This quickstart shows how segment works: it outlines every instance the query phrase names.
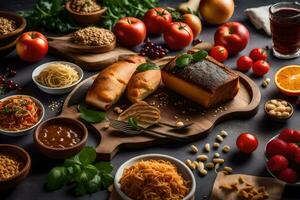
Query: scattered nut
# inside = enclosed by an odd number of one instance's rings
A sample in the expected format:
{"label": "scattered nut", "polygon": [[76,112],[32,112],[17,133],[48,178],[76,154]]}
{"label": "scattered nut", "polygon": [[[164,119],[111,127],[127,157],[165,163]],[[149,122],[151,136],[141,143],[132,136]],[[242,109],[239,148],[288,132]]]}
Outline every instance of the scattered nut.
{"label": "scattered nut", "polygon": [[228,136],[228,133],[224,130],[223,129],[220,133],[220,135],[224,138]]}
{"label": "scattered nut", "polygon": [[225,145],[222,150],[224,153],[228,153],[230,150],[231,149],[230,146],[226,145]]}
{"label": "scattered nut", "polygon": [[208,175],[206,174],[208,173],[207,170],[203,169],[199,171],[202,176]]}
{"label": "scattered nut", "polygon": [[224,159],[218,158],[214,158],[213,161],[213,163],[218,164],[223,164],[224,163]]}
{"label": "scattered nut", "polygon": [[109,123],[108,123],[104,125],[103,128],[104,129],[108,129],[110,127]]}
{"label": "scattered nut", "polygon": [[213,146],[215,149],[219,148],[220,144],[216,142],[214,144],[213,142]]}
{"label": "scattered nut", "polygon": [[210,152],[210,144],[208,143],[206,143],[204,147],[204,149],[206,152]]}
{"label": "scattered nut", "polygon": [[205,168],[210,170],[214,168],[215,166],[213,162],[209,162],[205,164]]}
{"label": "scattered nut", "polygon": [[204,169],[204,163],[200,161],[198,164],[198,170],[199,172]]}
{"label": "scattered nut", "polygon": [[207,161],[208,160],[208,156],[207,156],[203,154],[202,154],[198,156],[197,155],[197,159],[203,162]]}
{"label": "scattered nut", "polygon": [[219,134],[218,136],[217,134],[216,141],[221,142],[223,142],[223,136],[222,138]]}
{"label": "scattered nut", "polygon": [[220,154],[219,153],[215,153],[214,156],[214,158],[219,158],[220,156]]}
{"label": "scattered nut", "polygon": [[225,166],[224,169],[224,171],[229,172],[227,173],[232,173],[232,168],[227,166]]}
{"label": "scattered nut", "polygon": [[114,112],[118,113],[116,114],[120,114],[124,111],[119,107],[115,107],[114,110]]}
{"label": "scattered nut", "polygon": [[198,152],[198,148],[194,145],[191,145],[191,152],[193,153],[197,153]]}
{"label": "scattered nut", "polygon": [[178,127],[179,128],[184,126],[184,123],[181,121],[177,121],[176,123],[176,127]]}

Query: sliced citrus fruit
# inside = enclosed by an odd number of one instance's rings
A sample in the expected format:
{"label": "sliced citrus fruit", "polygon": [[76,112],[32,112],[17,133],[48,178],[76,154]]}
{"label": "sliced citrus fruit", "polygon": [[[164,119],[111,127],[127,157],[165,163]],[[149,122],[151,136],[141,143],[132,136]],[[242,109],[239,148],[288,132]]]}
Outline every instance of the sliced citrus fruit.
{"label": "sliced citrus fruit", "polygon": [[281,92],[287,95],[292,96],[300,96],[300,66],[298,65],[288,65],[290,66],[286,66],[277,71],[275,75],[275,81],[276,85]]}

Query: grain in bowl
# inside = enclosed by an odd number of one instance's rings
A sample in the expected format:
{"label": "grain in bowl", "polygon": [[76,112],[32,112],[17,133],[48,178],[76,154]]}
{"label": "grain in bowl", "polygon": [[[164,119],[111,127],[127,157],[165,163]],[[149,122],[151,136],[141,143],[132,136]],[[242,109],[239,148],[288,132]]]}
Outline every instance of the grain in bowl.
{"label": "grain in bowl", "polygon": [[0,36],[3,35],[5,35],[16,30],[17,28],[16,22],[13,20],[2,17],[0,17]]}
{"label": "grain in bowl", "polygon": [[111,45],[115,40],[115,35],[110,31],[106,29],[94,27],[86,27],[88,28],[81,29],[73,33],[72,39],[73,43],[80,45],[95,46],[102,46]]}
{"label": "grain in bowl", "polygon": [[97,4],[96,0],[73,0],[71,3],[71,9],[76,12],[81,13],[91,13],[99,11],[101,8],[102,7],[98,4]]}
{"label": "grain in bowl", "polygon": [[13,154],[7,153],[0,153],[0,181],[4,181],[9,179],[19,174],[24,167],[25,163],[17,156]]}

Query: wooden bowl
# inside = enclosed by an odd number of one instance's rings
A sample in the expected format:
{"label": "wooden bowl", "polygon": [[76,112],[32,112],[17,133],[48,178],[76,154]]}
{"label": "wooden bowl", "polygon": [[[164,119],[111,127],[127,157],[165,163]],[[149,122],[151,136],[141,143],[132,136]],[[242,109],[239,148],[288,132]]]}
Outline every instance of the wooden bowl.
{"label": "wooden bowl", "polygon": [[5,56],[9,54],[14,50],[16,45],[17,39],[16,39],[10,43],[3,46],[0,46],[0,58]]}
{"label": "wooden bowl", "polygon": [[80,25],[85,26],[93,24],[96,24],[100,22],[103,15],[106,12],[107,8],[103,8],[98,11],[91,13],[79,13],[72,10],[70,6],[71,2],[72,1],[68,1],[65,6],[67,11],[68,11],[71,17]]}
{"label": "wooden bowl", "polygon": [[[33,138],[36,146],[40,152],[50,158],[57,159],[64,159],[69,158],[73,156],[79,152],[85,145],[87,141],[88,135],[88,131],[84,124],[81,122],[77,120],[65,117],[55,117],[45,121],[38,126],[35,131]],[[73,127],[77,127],[79,131],[80,130],[82,137],[81,141],[77,144],[73,146],[64,148],[56,148],[50,147],[41,142],[38,136],[41,134],[42,129],[47,125],[51,124],[55,124],[57,123],[62,123],[71,125]]]}
{"label": "wooden bowl", "polygon": [[30,170],[31,166],[31,160],[30,156],[24,149],[20,147],[15,145],[5,144],[0,144],[0,152],[3,153],[7,153],[15,155],[19,157],[24,163],[25,164],[22,170],[16,175],[6,180],[2,181],[0,181],[0,192],[2,192],[11,188],[15,187],[19,183],[26,178]]}
{"label": "wooden bowl", "polygon": [[9,44],[13,44],[11,43],[14,42],[24,30],[26,26],[26,22],[25,18],[22,17],[12,12],[2,11],[0,11],[0,17],[4,17],[5,18],[10,19],[16,22],[17,28],[17,29],[9,33],[4,35],[0,35],[0,47],[5,46]]}
{"label": "wooden bowl", "polygon": [[264,110],[268,118],[269,118],[275,121],[281,122],[285,122],[286,120],[290,119],[294,112],[294,108],[293,108],[292,104],[285,100],[281,99],[275,99],[273,100],[286,101],[291,108],[292,109],[289,116],[287,117],[277,117],[269,114],[269,113],[266,107],[269,102],[270,101],[274,99],[271,99],[267,101],[264,106]]}

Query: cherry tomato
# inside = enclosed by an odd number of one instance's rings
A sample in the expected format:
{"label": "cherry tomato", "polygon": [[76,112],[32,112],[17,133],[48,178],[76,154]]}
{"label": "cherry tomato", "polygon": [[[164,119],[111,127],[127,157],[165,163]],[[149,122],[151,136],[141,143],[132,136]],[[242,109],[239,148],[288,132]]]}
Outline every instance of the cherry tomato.
{"label": "cherry tomato", "polygon": [[141,43],[145,40],[146,36],[146,27],[143,21],[133,17],[124,17],[119,20],[116,24],[114,28],[114,32],[118,41],[118,42],[127,47],[132,47],[137,45]]}
{"label": "cherry tomato", "polygon": [[253,62],[251,58],[247,56],[241,56],[237,61],[237,69],[241,71],[247,71],[253,66]]}
{"label": "cherry tomato", "polygon": [[221,62],[225,61],[228,57],[228,52],[225,47],[221,46],[214,46],[210,51],[209,55],[211,56],[218,61]]}
{"label": "cherry tomato", "polygon": [[236,144],[239,150],[240,151],[244,153],[253,153],[251,152],[255,151],[258,146],[258,142],[257,138],[253,135],[249,133],[243,133],[239,135],[236,141]]}
{"label": "cherry tomato", "polygon": [[172,50],[180,50],[184,48],[190,44],[193,40],[193,33],[191,29],[187,24],[180,22],[172,22],[165,31],[163,35],[165,41],[168,47]]}
{"label": "cherry tomato", "polygon": [[153,8],[147,11],[144,16],[144,22],[147,28],[147,30],[149,33],[158,34],[163,33],[166,28],[172,21],[172,15],[166,9],[157,7],[159,8]]}
{"label": "cherry tomato", "polygon": [[263,60],[260,60],[256,61],[253,65],[252,69],[254,74],[258,76],[262,76],[267,73],[268,73],[268,72],[270,68],[269,64],[265,61]]}
{"label": "cherry tomato", "polygon": [[268,56],[266,51],[264,49],[260,48],[255,48],[252,50],[251,51],[249,55],[254,62],[260,60],[266,60]]}

